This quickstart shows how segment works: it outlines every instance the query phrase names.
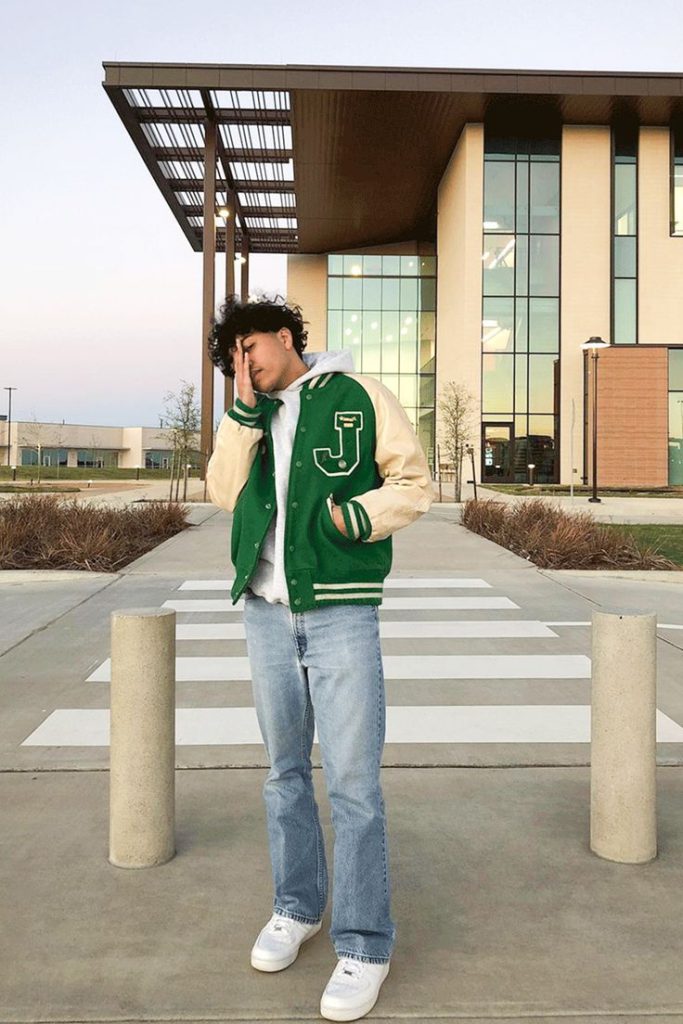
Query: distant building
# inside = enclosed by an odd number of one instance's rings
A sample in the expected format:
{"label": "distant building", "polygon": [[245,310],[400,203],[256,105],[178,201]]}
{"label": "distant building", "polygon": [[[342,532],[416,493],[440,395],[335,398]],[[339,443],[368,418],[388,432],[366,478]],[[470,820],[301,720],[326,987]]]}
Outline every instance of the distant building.
{"label": "distant building", "polygon": [[[9,466],[33,466],[98,469],[132,469],[140,468],[166,470],[170,468],[173,455],[172,431],[166,428],[104,426],[26,421],[11,421],[9,442]],[[0,421],[0,465],[8,465],[8,421],[3,417]],[[187,462],[196,469],[200,468],[199,434],[197,432],[193,449]]]}

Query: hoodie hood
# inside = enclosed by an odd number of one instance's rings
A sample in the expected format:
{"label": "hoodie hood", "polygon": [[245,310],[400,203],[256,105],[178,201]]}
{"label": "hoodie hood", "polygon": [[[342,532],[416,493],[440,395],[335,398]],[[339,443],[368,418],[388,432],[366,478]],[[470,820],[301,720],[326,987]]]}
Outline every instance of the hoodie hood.
{"label": "hoodie hood", "polygon": [[[307,372],[303,374],[291,383],[284,391],[289,392],[300,390],[303,384],[310,379],[331,372],[354,372],[353,354],[350,349],[316,352],[303,352],[301,358],[308,368]],[[282,392],[275,391],[266,393],[270,395],[277,395]]]}

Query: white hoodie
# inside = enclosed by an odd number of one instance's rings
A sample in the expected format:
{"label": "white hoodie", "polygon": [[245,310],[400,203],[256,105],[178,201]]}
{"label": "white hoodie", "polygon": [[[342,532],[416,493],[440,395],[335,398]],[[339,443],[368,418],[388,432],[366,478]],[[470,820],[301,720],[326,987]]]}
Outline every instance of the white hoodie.
{"label": "white hoodie", "polygon": [[[300,393],[302,384],[312,378],[333,371],[354,373],[352,352],[347,350],[310,353],[304,352],[301,357],[309,369],[283,390],[268,393],[269,397],[279,399],[284,403],[277,407],[272,417],[271,428],[276,479],[276,499],[277,509],[286,509],[292,448],[300,409]],[[258,565],[249,585],[250,590],[272,603],[279,602],[289,606],[289,599],[284,570],[284,543],[285,517],[276,512],[263,545]]]}

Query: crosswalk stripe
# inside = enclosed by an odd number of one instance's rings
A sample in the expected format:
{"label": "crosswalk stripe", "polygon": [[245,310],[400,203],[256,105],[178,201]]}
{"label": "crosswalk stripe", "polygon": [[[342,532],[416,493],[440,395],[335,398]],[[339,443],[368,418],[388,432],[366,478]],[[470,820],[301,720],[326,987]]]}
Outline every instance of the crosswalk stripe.
{"label": "crosswalk stripe", "polygon": [[[386,708],[386,743],[417,744],[449,743],[453,744],[520,743],[590,743],[590,705],[462,705],[458,706],[390,706]],[[248,707],[209,707],[176,709],[176,745],[217,745],[262,744],[255,708]],[[109,746],[110,716],[108,709],[57,709],[23,741],[22,746]],[[659,742],[683,742],[683,728],[659,710],[656,714],[656,735]],[[317,726],[314,733],[314,743],[318,743]]]}
{"label": "crosswalk stripe", "polygon": [[[577,679],[590,677],[590,659],[582,655],[442,655],[386,656],[382,658],[385,678],[406,680],[429,679]],[[243,681],[251,679],[249,657],[176,657],[176,679],[180,682],[219,681]],[[87,682],[108,682],[111,678],[111,659],[107,659],[88,677]]]}
{"label": "crosswalk stripe", "polygon": [[[447,578],[431,577],[420,578],[410,577],[387,577],[384,581],[384,588],[409,589],[491,588],[491,584],[480,578],[469,578],[451,577]],[[177,589],[181,591],[230,591],[234,581],[230,579],[212,579],[208,580],[188,580],[182,583]]]}
{"label": "crosswalk stripe", "polygon": [[[483,610],[518,609],[519,606],[506,597],[441,597],[431,598],[417,597],[413,598],[384,598],[381,609],[433,610],[438,609]],[[242,610],[244,606],[244,600],[240,599],[234,606],[230,600],[214,599],[172,599],[164,602],[162,607],[188,613],[211,612],[226,612]]]}
{"label": "crosswalk stripe", "polygon": [[[514,638],[557,638],[557,634],[542,622],[531,620],[481,620],[431,621],[415,620],[389,621],[379,620],[380,638]],[[202,623],[198,624],[179,624],[176,628],[176,640],[181,641],[200,641],[239,640],[245,638],[245,627],[243,623]]]}

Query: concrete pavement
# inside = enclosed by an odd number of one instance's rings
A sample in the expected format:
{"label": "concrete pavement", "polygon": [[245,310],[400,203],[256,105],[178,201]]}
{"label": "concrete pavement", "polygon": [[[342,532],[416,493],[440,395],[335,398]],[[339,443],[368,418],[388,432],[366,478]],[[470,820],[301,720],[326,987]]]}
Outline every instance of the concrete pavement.
{"label": "concrete pavement", "polygon": [[[683,1019],[683,980],[679,967],[683,925],[679,892],[683,855],[683,628],[683,588],[667,582],[545,572],[459,527],[456,509],[443,505],[395,536],[392,581],[381,610],[388,724],[383,773],[397,942],[390,973],[369,1019],[437,1021],[645,1021],[654,1024]],[[317,1003],[336,960],[329,939],[330,901],[322,930],[287,971],[265,976],[249,967],[249,949],[273,907],[261,790],[268,767],[262,743],[203,734],[202,742],[179,742],[177,749],[177,855],[163,867],[131,872],[108,864],[108,749],[74,712],[107,715],[109,685],[89,678],[107,673],[110,612],[117,608],[178,602],[178,629],[239,630],[242,612],[213,606],[228,595],[217,587],[231,574],[227,558],[229,516],[201,504],[193,509],[194,525],[116,574],[0,575],[0,680],[0,805],[2,812],[0,875],[0,945],[0,1021],[295,1021],[319,1019]],[[594,856],[588,847],[589,753],[581,712],[589,702],[590,610],[616,605],[658,612],[659,723],[669,738],[658,745],[659,857],[648,866],[613,865]],[[233,671],[245,656],[244,639],[178,639],[184,677],[177,682],[178,712],[229,712],[231,726],[252,713],[250,683]],[[333,833],[317,744],[314,778],[332,876]],[[66,713],[51,743],[38,742],[57,711]]]}

